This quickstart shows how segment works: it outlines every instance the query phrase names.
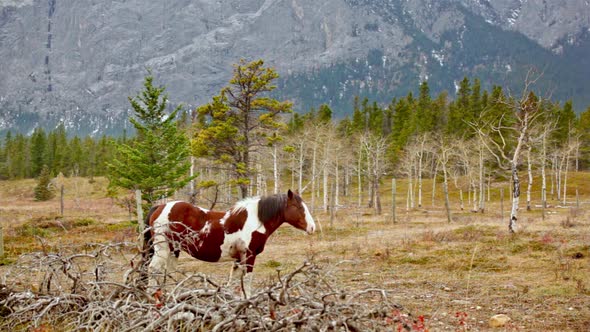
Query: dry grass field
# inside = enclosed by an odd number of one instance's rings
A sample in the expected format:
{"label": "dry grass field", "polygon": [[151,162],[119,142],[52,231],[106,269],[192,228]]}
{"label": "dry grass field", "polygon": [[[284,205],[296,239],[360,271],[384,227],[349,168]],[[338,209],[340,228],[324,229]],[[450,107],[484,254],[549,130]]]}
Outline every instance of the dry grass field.
{"label": "dry grass field", "polygon": [[[569,178],[569,204],[562,206],[552,199],[544,221],[539,207],[527,212],[523,196],[519,213],[519,232],[515,235],[508,234],[507,221],[502,221],[499,197],[499,185],[493,188],[484,214],[465,211],[460,211],[457,191],[452,192],[453,223],[447,224],[441,196],[436,195],[433,207],[430,195],[431,182],[425,181],[424,207],[406,210],[406,183],[398,180],[397,223],[391,221],[391,188],[385,184],[383,190],[384,213],[379,216],[373,215],[371,209],[356,207],[356,197],[342,198],[332,227],[329,222],[329,215],[317,207],[314,216],[321,226],[316,234],[308,236],[288,226],[281,227],[270,239],[263,253],[258,256],[254,274],[254,285],[261,285],[276,277],[277,269],[286,273],[308,260],[332,271],[340,290],[351,291],[368,288],[385,288],[396,302],[424,321],[423,331],[590,331],[590,173],[578,173]],[[112,243],[137,240],[136,225],[130,221],[128,212],[105,197],[106,180],[99,178],[92,184],[86,179],[64,179],[66,188],[64,217],[59,215],[59,198],[46,202],[33,202],[34,180],[0,181],[0,221],[4,230],[5,256],[0,267],[0,276],[12,268],[20,255],[34,251],[55,251],[62,247],[82,247],[91,243]],[[199,262],[182,254],[178,267],[182,271],[200,271],[220,280],[227,278],[231,265]],[[492,329],[488,322],[492,315],[505,314],[512,319],[504,327]],[[40,287],[27,281],[6,279],[6,286],[16,285],[36,291]],[[505,188],[504,219],[508,219],[509,205],[508,184],[501,184]],[[534,197],[538,205],[539,189],[535,186]],[[579,194],[576,202],[576,188]]]}

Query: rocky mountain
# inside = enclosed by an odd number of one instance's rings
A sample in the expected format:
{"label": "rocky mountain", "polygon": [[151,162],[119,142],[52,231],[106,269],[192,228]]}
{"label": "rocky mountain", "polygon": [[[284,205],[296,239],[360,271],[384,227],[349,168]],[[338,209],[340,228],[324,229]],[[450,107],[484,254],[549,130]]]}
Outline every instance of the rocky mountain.
{"label": "rocky mountain", "polygon": [[545,72],[539,88],[549,91],[555,100],[573,99],[578,110],[590,105],[590,88],[585,84],[590,72],[590,3],[585,0],[278,0],[184,0],[158,1],[123,0],[0,0],[0,133],[8,130],[29,132],[37,125],[52,127],[61,121],[78,133],[117,134],[124,128],[129,111],[128,97],[137,94],[149,67],[159,83],[166,86],[172,107],[182,102],[187,110],[208,101],[229,79],[232,67],[240,58],[251,59],[263,58],[281,74],[277,97],[293,99],[299,111],[328,102],[340,117],[350,111],[352,97],[357,94],[382,102],[416,89],[421,80],[428,80],[433,94],[446,89],[454,94],[455,83],[464,77],[479,77],[485,87],[497,84],[517,89],[528,66],[536,66]]}

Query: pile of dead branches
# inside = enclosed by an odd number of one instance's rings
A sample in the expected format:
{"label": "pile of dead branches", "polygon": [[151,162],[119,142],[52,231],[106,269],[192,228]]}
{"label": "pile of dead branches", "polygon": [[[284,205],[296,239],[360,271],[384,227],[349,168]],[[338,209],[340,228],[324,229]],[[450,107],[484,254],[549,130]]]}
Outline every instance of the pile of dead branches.
{"label": "pile of dead branches", "polygon": [[334,330],[351,331],[419,329],[407,312],[391,301],[390,291],[378,288],[349,291],[340,290],[335,281],[336,267],[323,267],[307,262],[289,273],[277,272],[277,276],[253,288],[251,297],[245,298],[236,286],[227,287],[205,275],[176,273],[168,277],[163,302],[157,302],[137,284],[141,274],[138,272],[135,251],[132,244],[114,244],[110,245],[90,245],[84,250],[72,249],[57,253],[38,252],[22,256],[5,275],[0,293],[0,330],[27,330],[47,327],[62,330],[115,331],[194,331],[198,330],[229,331],[261,330],[266,331],[301,330],[317,331]]}

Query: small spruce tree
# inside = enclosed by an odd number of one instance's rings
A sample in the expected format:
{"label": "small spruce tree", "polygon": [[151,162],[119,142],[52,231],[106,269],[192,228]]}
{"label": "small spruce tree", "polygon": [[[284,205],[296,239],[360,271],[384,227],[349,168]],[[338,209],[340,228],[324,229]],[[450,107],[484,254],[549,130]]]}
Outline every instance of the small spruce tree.
{"label": "small spruce tree", "polygon": [[34,189],[34,196],[36,201],[46,201],[52,199],[55,195],[54,191],[51,184],[51,177],[48,166],[44,165],[41,171],[39,176],[37,185]]}

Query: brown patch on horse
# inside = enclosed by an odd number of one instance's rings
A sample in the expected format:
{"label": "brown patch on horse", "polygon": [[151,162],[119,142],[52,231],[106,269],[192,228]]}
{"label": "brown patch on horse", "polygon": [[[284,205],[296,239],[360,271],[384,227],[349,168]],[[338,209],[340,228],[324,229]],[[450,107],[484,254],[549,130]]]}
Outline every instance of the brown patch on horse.
{"label": "brown patch on horse", "polygon": [[248,214],[245,209],[240,209],[236,211],[233,211],[225,221],[224,224],[226,233],[231,234],[242,230],[244,226],[247,219]]}
{"label": "brown patch on horse", "polygon": [[177,202],[172,208],[167,219],[172,222],[178,222],[182,221],[186,227],[188,227],[193,230],[199,230],[203,228],[205,224],[206,218],[206,213],[202,210],[193,206],[189,203],[185,202]]}
{"label": "brown patch on horse", "polygon": [[221,258],[222,252],[221,247],[224,241],[225,237],[223,226],[218,220],[208,221],[209,224],[203,229],[198,232],[194,232],[189,235],[175,240],[181,241],[181,248],[190,255],[197,259],[209,262],[217,262]]}

